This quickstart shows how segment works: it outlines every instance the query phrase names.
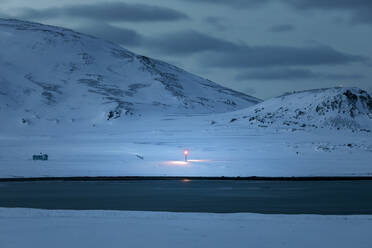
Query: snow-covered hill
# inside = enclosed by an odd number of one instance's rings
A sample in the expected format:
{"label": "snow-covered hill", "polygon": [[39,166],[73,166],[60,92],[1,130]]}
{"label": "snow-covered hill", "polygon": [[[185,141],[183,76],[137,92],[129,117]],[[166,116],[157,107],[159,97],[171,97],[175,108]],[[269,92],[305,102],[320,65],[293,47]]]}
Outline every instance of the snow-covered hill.
{"label": "snow-covered hill", "polygon": [[357,131],[371,132],[372,128],[372,98],[366,91],[356,88],[330,88],[326,89],[320,89],[289,93],[283,95],[266,101],[247,109],[228,114],[225,118],[225,123],[230,123],[233,125],[243,125],[247,126],[268,128],[272,127],[277,128],[289,128],[294,130],[319,128],[346,129]]}
{"label": "snow-covered hill", "polygon": [[[0,177],[97,176],[325,176],[372,175],[372,98],[365,92],[356,88],[337,88],[313,90],[287,94],[262,102],[258,99],[228,89],[160,61],[137,55],[109,42],[61,28],[26,22],[0,19]],[[33,161],[31,156],[40,152],[49,154],[49,161]],[[190,149],[189,162],[184,161],[183,152],[185,148]],[[287,130],[306,130],[306,132],[292,132]]]}
{"label": "snow-covered hill", "polygon": [[0,19],[0,115],[2,119],[6,117],[7,123],[14,126],[14,122],[22,124],[31,124],[43,121],[55,123],[85,120],[92,123],[120,118],[131,115],[137,116],[155,113],[177,114],[184,113],[188,114],[217,113],[241,109],[259,103],[259,99],[228,89],[208,80],[201,78],[169,64],[130,52],[117,45],[110,42],[62,28],[15,20]]}

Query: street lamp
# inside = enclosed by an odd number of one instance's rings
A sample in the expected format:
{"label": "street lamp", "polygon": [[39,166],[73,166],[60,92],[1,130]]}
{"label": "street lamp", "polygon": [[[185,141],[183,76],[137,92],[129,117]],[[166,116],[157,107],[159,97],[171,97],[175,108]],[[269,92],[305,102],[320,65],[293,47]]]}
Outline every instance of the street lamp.
{"label": "street lamp", "polygon": [[189,151],[190,150],[186,149],[183,151],[185,158],[185,162],[189,161],[188,160]]}

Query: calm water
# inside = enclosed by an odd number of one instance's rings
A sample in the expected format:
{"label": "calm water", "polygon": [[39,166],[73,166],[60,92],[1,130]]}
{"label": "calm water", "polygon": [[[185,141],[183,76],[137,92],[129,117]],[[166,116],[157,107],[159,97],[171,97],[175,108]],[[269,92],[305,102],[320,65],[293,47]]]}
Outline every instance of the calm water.
{"label": "calm water", "polygon": [[274,181],[197,180],[186,181],[180,180],[142,180],[137,181],[51,181],[29,182],[0,182],[0,207],[18,207],[52,209],[72,209],[132,210],[190,212],[222,212],[226,213],[247,212],[285,214],[372,214],[372,181]]}

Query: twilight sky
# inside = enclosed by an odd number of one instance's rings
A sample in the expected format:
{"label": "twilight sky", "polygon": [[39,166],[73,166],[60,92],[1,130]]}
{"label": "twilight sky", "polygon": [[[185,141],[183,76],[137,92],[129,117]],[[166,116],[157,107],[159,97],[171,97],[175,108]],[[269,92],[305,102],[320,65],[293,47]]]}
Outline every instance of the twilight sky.
{"label": "twilight sky", "polygon": [[194,73],[229,87],[264,99],[290,91],[306,89],[339,86],[356,86],[372,91],[372,0],[159,0],[155,1],[145,0],[32,0],[0,0],[0,17],[10,17],[66,27],[117,42],[131,51],[166,61]]}

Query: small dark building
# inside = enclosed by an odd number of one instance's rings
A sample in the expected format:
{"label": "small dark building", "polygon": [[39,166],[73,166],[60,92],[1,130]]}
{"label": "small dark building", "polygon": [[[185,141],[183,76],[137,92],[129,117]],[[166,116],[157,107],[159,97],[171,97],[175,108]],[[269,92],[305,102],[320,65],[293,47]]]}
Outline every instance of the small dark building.
{"label": "small dark building", "polygon": [[33,160],[38,160],[47,161],[48,159],[48,155],[46,154],[42,154],[42,153],[39,155],[33,155]]}

